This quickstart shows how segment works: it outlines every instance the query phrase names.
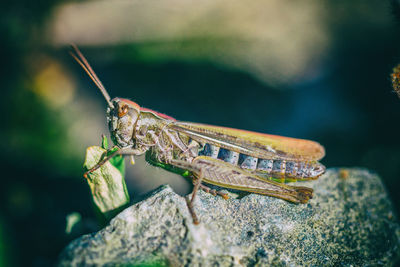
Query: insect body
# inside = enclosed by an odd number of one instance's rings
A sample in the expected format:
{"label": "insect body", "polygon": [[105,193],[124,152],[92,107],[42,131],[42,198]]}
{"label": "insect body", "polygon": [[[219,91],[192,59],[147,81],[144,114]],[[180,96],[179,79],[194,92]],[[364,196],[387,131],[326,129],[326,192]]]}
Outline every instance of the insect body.
{"label": "insect body", "polygon": [[[191,200],[187,201],[195,223],[199,223],[193,208],[193,201],[199,188],[210,191],[203,182],[223,187],[262,194],[280,198],[296,203],[306,203],[312,196],[313,189],[305,187],[285,185],[284,182],[315,179],[324,173],[325,167],[317,161],[325,155],[324,148],[318,143],[311,141],[258,133],[253,132],[203,124],[177,121],[173,118],[146,108],[142,108],[137,104],[127,99],[119,98],[111,99],[100,81],[86,60],[76,47],[74,57],[96,84],[103,94],[108,104],[107,119],[112,140],[119,149],[115,154],[135,156],[146,154],[146,160],[152,164],[193,178],[194,187]],[[93,171],[109,159],[113,155],[103,160],[88,172]],[[212,190],[214,194],[226,195]]]}

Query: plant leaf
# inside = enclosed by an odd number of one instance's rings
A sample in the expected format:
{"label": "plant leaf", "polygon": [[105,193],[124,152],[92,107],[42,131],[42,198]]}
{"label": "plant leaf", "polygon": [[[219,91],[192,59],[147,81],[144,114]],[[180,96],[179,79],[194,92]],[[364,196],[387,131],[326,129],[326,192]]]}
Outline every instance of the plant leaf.
{"label": "plant leaf", "polygon": [[[99,210],[105,217],[108,220],[115,216],[115,215],[129,203],[129,194],[128,194],[124,178],[125,169],[123,156],[117,156],[104,164],[98,169],[88,174],[87,181],[91,190],[94,203]],[[98,146],[92,146],[86,149],[86,155],[84,164],[84,168],[87,170],[95,166],[107,154],[107,150]]]}
{"label": "plant leaf", "polygon": [[107,150],[108,148],[108,140],[107,138],[103,133],[102,138],[102,144],[101,146],[102,148]]}
{"label": "plant leaf", "polygon": [[81,220],[81,216],[78,212],[74,212],[69,214],[66,216],[66,226],[65,233],[67,234],[71,234],[73,227],[78,224]]}
{"label": "plant leaf", "polygon": [[[123,156],[119,155],[117,155],[110,159],[109,162],[121,172],[122,176],[125,176],[125,167],[124,160]],[[108,140],[106,136],[104,135],[102,135],[102,143],[101,147],[106,150],[107,150],[107,156],[109,156],[119,149],[118,147],[113,147],[112,149],[108,150]]]}

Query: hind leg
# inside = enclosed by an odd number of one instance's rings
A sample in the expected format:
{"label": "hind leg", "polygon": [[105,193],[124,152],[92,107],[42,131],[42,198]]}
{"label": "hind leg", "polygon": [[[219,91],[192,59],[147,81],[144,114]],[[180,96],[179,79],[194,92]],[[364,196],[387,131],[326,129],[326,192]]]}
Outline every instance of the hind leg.
{"label": "hind leg", "polygon": [[197,194],[198,189],[201,187],[203,178],[203,168],[192,163],[186,161],[180,160],[172,159],[168,161],[168,164],[190,171],[194,174],[195,178],[193,181],[194,186],[192,191],[191,198],[186,197],[186,201],[188,208],[193,220],[193,223],[197,225],[199,222],[198,218],[194,210],[194,205],[193,207],[194,200]]}
{"label": "hind leg", "polygon": [[222,198],[226,200],[230,198],[229,197],[228,194],[224,193],[220,191],[214,190],[216,189],[211,189],[211,188],[203,184],[202,185],[201,183],[200,188],[207,193],[209,193],[213,195],[213,196],[217,196],[218,195],[222,197]]}

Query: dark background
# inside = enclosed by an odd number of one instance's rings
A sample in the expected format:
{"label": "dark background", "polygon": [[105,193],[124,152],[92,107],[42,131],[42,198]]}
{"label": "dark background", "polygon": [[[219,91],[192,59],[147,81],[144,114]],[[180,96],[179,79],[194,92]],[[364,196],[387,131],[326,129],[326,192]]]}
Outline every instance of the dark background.
{"label": "dark background", "polygon": [[[381,176],[398,213],[400,205],[398,189],[400,185],[400,100],[391,88],[390,75],[393,67],[400,62],[399,6],[397,1],[361,1],[320,1],[323,11],[316,21],[324,25],[322,32],[328,36],[323,49],[316,49],[316,54],[309,57],[309,64],[293,75],[280,71],[261,74],[236,63],[233,52],[227,61],[215,60],[224,50],[217,46],[227,40],[187,37],[165,39],[103,42],[102,36],[91,42],[76,37],[66,40],[78,44],[93,66],[112,96],[131,98],[140,105],[160,111],[181,120],[199,122],[314,140],[324,145],[327,153],[322,162],[328,167],[364,167]],[[106,132],[104,112],[106,105],[100,94],[76,63],[68,56],[68,41],[53,39],[48,30],[57,18],[57,10],[67,3],[60,1],[22,1],[9,1],[0,14],[0,58],[1,122],[0,249],[0,266],[14,265],[51,266],[63,248],[74,238],[99,229],[92,206],[88,188],[82,176],[82,165],[86,146],[99,144],[101,134]],[[168,180],[163,180],[164,171],[146,170],[153,168],[141,162],[127,175],[129,190],[134,199]],[[72,212],[79,212],[83,218],[71,235],[65,233],[65,217]],[[187,192],[190,186],[183,178],[170,178],[179,193]],[[309,32],[309,25],[297,25],[295,35]],[[277,18],[290,23],[284,4]],[[259,54],[279,52],[279,47],[269,49],[267,44]],[[142,180],[152,180],[152,176],[160,176],[156,183],[148,185]],[[87,17],[102,16],[92,11]],[[312,54],[312,44],[307,51]],[[74,2],[77,6],[86,2]],[[228,44],[236,42],[234,37]],[[273,64],[267,62],[266,69]]]}

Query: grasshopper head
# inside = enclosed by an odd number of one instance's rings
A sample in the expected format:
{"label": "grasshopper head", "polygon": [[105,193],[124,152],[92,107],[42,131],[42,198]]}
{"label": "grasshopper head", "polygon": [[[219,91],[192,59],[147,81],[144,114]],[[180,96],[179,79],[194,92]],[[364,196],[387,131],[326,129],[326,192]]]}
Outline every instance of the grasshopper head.
{"label": "grasshopper head", "polygon": [[108,107],[107,112],[107,119],[111,136],[114,143],[120,147],[131,147],[135,145],[135,141],[134,137],[135,127],[139,118],[140,111],[140,107],[135,103],[129,100],[120,98],[114,98],[112,101],[112,105]]}
{"label": "grasshopper head", "polygon": [[85,71],[95,84],[103,95],[108,105],[107,114],[107,119],[112,140],[117,145],[122,148],[127,147],[133,147],[136,141],[134,137],[135,129],[140,113],[140,107],[135,103],[127,99],[117,98],[111,99],[106,89],[91,67],[87,60],[75,45],[71,45],[73,50],[69,53]]}

